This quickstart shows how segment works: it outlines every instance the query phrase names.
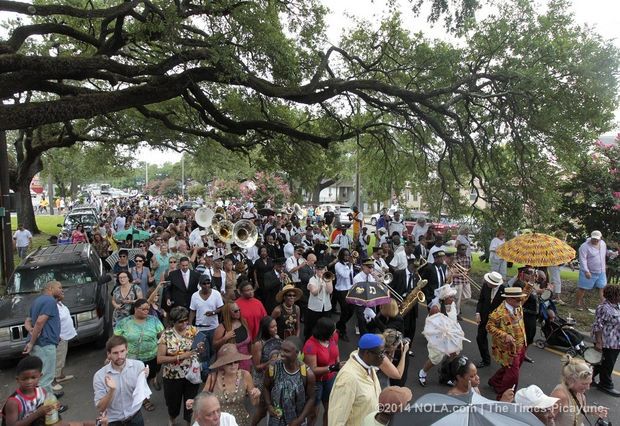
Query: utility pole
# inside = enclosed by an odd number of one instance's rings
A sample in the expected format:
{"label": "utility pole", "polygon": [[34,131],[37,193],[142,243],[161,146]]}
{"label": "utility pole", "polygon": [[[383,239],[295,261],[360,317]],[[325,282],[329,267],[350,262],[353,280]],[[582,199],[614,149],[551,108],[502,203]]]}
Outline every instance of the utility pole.
{"label": "utility pole", "polygon": [[182,178],[182,183],[181,187],[182,191],[182,198],[184,202],[185,200],[185,179],[184,160],[184,156],[183,154],[181,160]]}
{"label": "utility pole", "polygon": [[148,185],[149,181],[148,168],[148,162],[145,162],[145,186]]}
{"label": "utility pole", "polygon": [[7,283],[9,278],[13,272],[14,267],[13,260],[13,250],[11,228],[9,184],[8,153],[7,148],[6,135],[5,131],[0,131],[0,225],[0,234],[2,238],[0,241],[0,254],[1,282]]}
{"label": "utility pole", "polygon": [[53,179],[51,174],[50,172],[48,179],[48,194],[49,210],[49,214],[52,215],[54,214],[54,190]]}

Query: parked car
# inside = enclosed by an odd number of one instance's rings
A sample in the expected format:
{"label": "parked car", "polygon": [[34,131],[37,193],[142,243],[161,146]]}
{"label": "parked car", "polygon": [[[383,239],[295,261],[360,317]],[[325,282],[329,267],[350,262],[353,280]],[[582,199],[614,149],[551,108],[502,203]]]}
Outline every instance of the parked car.
{"label": "parked car", "polygon": [[354,214],[350,206],[339,204],[335,204],[327,203],[320,206],[322,211],[327,211],[327,206],[331,207],[331,211],[335,212],[338,210],[340,213],[339,218],[341,224],[346,225],[351,225],[352,219],[348,216]]}
{"label": "parked car", "polygon": [[92,238],[93,229],[97,229],[99,221],[97,215],[91,210],[79,210],[77,211],[72,211],[65,216],[64,221],[62,225],[58,225],[62,230],[60,231],[66,231],[70,235],[73,230],[78,226],[76,225],[82,224],[89,238]]}
{"label": "parked car", "polygon": [[61,281],[64,292],[64,303],[69,309],[78,335],[69,343],[78,344],[94,342],[99,346],[104,345],[112,330],[112,309],[109,284],[111,276],[105,273],[101,260],[89,244],[71,244],[42,247],[27,256],[17,268],[9,280],[6,295],[0,298],[0,359],[8,359],[20,355],[28,341],[28,333],[25,328],[24,323],[32,303],[40,294],[46,283],[53,280]]}
{"label": "parked car", "polygon": [[427,212],[420,211],[418,212],[410,212],[403,220],[409,234],[410,235],[419,217],[423,217],[431,224],[436,235],[445,235],[443,234],[457,235],[460,225],[455,221],[442,214],[440,220],[431,220]]}

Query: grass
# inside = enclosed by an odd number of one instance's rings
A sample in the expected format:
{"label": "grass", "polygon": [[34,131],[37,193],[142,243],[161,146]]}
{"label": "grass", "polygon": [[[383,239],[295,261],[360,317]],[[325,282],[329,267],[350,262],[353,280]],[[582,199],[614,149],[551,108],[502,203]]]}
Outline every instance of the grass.
{"label": "grass", "polygon": [[[64,216],[60,215],[39,215],[35,217],[37,225],[41,233],[34,235],[31,249],[33,250],[39,247],[49,245],[48,238],[53,235],[58,235],[60,228],[56,225],[62,224],[64,220]],[[13,232],[17,229],[17,218],[13,216],[11,219],[11,226]],[[17,265],[20,263],[21,259],[14,252],[14,264]]]}

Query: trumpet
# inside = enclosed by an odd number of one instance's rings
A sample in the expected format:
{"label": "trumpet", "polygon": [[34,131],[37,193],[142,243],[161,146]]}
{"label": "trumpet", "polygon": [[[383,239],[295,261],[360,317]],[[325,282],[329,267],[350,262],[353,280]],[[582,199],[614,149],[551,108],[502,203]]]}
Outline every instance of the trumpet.
{"label": "trumpet", "polygon": [[353,251],[350,254],[351,259],[352,257],[352,263],[356,263],[358,258],[359,258],[359,254],[358,251]]}
{"label": "trumpet", "polygon": [[323,273],[322,280],[325,282],[333,281],[335,277],[335,276],[332,272],[328,271],[327,271]]}
{"label": "trumpet", "polygon": [[291,278],[290,277],[287,273],[283,272],[281,272],[280,275],[280,279],[284,287],[285,286],[291,284],[292,284]]}

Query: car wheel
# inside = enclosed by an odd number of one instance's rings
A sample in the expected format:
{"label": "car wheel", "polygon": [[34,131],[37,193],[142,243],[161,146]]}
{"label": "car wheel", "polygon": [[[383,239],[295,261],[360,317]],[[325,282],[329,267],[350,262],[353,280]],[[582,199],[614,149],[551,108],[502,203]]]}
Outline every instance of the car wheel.
{"label": "car wheel", "polygon": [[376,226],[377,219],[373,217],[372,219],[371,217],[371,224],[372,226]]}

